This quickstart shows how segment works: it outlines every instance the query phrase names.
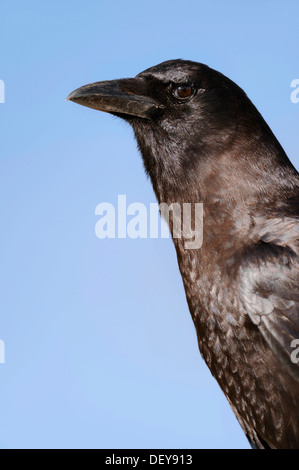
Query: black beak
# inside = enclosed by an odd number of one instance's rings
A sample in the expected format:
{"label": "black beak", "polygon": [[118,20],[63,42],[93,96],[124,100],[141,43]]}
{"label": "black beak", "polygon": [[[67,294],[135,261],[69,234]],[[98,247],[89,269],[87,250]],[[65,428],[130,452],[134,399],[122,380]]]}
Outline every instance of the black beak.
{"label": "black beak", "polygon": [[132,79],[126,79],[98,82],[81,87],[70,93],[67,99],[87,107],[106,112],[118,115],[134,116],[147,119],[151,119],[162,107],[157,101],[147,95],[147,83],[144,79],[136,77]]}

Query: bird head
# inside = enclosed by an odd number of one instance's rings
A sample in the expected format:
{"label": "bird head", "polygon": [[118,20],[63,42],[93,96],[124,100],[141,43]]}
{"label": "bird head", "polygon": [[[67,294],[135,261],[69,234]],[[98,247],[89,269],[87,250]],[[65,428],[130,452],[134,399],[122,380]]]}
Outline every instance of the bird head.
{"label": "bird head", "polygon": [[[159,200],[165,200],[167,195],[179,200],[185,190],[190,195],[190,186],[193,182],[196,187],[201,189],[201,197],[213,190],[215,195],[220,190],[231,193],[232,187],[227,185],[228,176],[235,172],[236,180],[240,181],[240,169],[247,184],[246,173],[252,177],[250,158],[257,153],[261,154],[263,147],[269,149],[275,140],[278,151],[282,150],[262,117],[241,88],[225,76],[203,64],[182,60],[170,60],[141,72],[134,78],[97,82],[80,87],[71,93],[67,99],[82,105],[118,116],[132,125],[144,162],[146,171],[151,177],[154,189]],[[176,193],[179,186],[180,194]]]}

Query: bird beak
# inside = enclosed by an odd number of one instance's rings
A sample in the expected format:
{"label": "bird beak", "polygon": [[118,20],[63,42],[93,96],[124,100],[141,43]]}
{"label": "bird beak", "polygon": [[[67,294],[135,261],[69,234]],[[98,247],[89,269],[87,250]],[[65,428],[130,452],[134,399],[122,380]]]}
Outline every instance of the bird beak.
{"label": "bird beak", "polygon": [[131,79],[126,79],[98,82],[86,85],[75,90],[67,97],[66,101],[70,100],[81,105],[109,113],[140,117],[140,118],[151,119],[156,112],[161,109],[161,105],[153,99],[147,95],[147,83],[142,79],[138,77]]}

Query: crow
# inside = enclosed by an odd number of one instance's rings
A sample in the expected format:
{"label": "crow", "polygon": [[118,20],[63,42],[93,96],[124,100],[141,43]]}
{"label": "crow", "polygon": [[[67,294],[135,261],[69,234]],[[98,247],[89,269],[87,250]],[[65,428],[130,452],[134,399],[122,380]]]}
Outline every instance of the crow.
{"label": "crow", "polygon": [[[146,171],[150,178],[159,204],[203,203],[203,243],[200,249],[186,249],[184,233],[181,238],[173,238],[189,308],[196,329],[200,352],[232,408],[252,447],[258,449],[299,448],[299,176],[282,147],[261,115],[242,89],[227,77],[203,64],[185,60],[169,60],[142,72],[134,78],[97,82],[78,88],[69,95],[68,99],[79,104],[116,115],[132,125]],[[174,222],[174,217],[170,222],[171,229]]]}

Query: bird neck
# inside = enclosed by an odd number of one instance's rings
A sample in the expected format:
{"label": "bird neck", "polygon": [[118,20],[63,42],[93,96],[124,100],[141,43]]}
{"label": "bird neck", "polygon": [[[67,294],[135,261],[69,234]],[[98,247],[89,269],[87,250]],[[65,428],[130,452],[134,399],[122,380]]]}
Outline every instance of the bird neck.
{"label": "bird neck", "polygon": [[299,183],[298,174],[285,153],[283,149],[264,120],[260,118],[259,124],[253,128],[249,126],[248,122],[239,123],[238,128],[226,133],[226,138],[222,139],[222,134],[216,135],[211,144],[209,136],[196,140],[184,137],[180,141],[176,136],[164,135],[159,132],[153,132],[136,135],[139,147],[142,154],[146,172],[150,176],[158,201],[170,204],[174,202],[183,203],[201,202],[208,204],[217,202],[223,206],[234,201],[254,204],[263,199],[272,200],[291,197],[298,192]]}

